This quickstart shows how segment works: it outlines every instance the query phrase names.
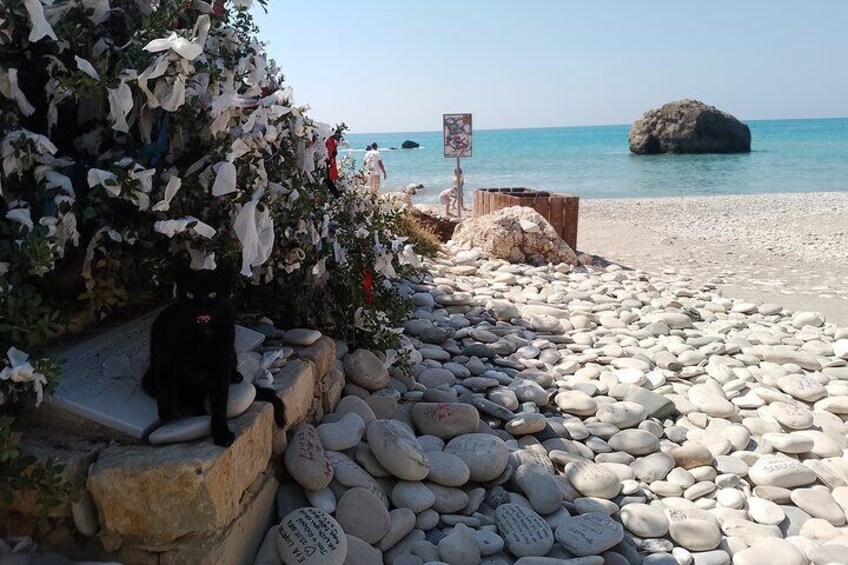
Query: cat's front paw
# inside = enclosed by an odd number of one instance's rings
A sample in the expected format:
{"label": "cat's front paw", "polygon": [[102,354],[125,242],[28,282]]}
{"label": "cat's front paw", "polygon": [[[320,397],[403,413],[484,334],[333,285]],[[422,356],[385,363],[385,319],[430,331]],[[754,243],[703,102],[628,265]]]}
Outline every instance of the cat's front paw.
{"label": "cat's front paw", "polygon": [[224,447],[228,447],[232,445],[235,439],[235,434],[228,429],[224,429],[213,433],[213,441],[216,445]]}

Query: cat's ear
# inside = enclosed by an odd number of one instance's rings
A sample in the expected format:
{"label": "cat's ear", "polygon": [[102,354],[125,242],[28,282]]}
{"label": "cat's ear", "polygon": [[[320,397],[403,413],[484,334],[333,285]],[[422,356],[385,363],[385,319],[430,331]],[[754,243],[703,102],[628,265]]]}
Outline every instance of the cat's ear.
{"label": "cat's ear", "polygon": [[174,260],[173,265],[173,272],[175,284],[179,287],[184,286],[191,274],[191,269],[189,263],[179,258]]}

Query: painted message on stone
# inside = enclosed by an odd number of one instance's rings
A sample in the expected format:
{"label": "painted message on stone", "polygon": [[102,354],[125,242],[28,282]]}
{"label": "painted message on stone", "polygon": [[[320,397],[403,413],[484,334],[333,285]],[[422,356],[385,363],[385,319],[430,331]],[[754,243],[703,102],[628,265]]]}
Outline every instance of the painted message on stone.
{"label": "painted message on stone", "polygon": [[551,549],[554,542],[553,532],[547,522],[534,512],[516,504],[508,503],[498,506],[495,512],[498,530],[510,552],[519,557],[530,556],[545,556]]}
{"label": "painted message on stone", "polygon": [[280,555],[286,565],[341,565],[345,561],[347,554],[347,539],[339,523],[325,511],[312,507],[297,509],[289,513],[279,524],[276,544]]}

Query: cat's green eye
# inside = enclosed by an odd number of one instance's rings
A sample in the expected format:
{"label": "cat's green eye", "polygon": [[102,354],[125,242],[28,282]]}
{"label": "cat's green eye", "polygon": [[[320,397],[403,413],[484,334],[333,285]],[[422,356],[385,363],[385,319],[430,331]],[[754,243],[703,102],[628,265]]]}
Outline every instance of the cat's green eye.
{"label": "cat's green eye", "polygon": [[188,292],[185,294],[186,298],[187,298],[190,300],[194,299],[194,294],[190,292]]}
{"label": "cat's green eye", "polygon": [[215,291],[208,293],[208,298],[213,299],[217,297],[217,292],[213,292]]}

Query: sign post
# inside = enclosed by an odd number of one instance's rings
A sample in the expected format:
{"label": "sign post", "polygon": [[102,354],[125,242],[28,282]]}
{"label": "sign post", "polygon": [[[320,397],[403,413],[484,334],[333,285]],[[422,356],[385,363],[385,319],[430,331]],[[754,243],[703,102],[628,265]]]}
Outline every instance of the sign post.
{"label": "sign post", "polygon": [[444,158],[456,158],[456,167],[454,173],[457,208],[457,217],[461,219],[461,212],[464,202],[464,179],[460,159],[472,157],[472,116],[469,112],[465,114],[443,114]]}

